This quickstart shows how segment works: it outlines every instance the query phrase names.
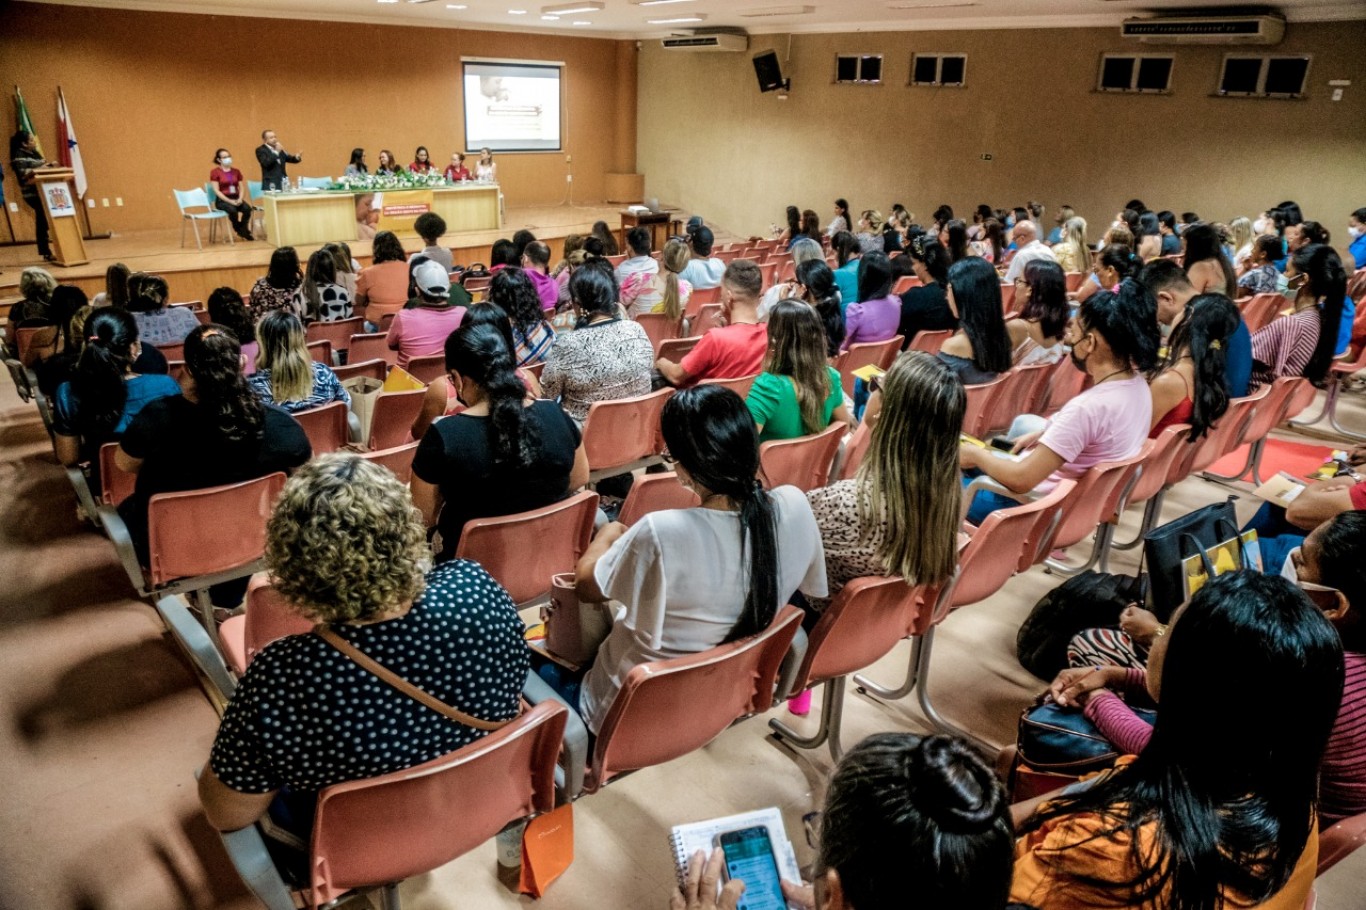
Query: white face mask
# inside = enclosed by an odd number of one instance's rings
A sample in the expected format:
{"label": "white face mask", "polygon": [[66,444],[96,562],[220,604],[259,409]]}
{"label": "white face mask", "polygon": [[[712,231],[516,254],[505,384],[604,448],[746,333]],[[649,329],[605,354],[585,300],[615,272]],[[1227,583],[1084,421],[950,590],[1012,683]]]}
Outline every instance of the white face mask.
{"label": "white face mask", "polygon": [[1359,226],[1349,226],[1347,229],[1350,236],[1355,239],[1361,237],[1366,230],[1366,227],[1358,225]]}
{"label": "white face mask", "polygon": [[223,167],[230,167],[233,161],[232,157],[228,156],[221,159],[220,162]]}
{"label": "white face mask", "polygon": [[1286,557],[1280,571],[1281,576],[1292,583],[1298,585],[1299,581],[1297,565],[1297,558],[1302,549],[1297,547],[1289,552]]}
{"label": "white face mask", "polygon": [[1253,229],[1254,235],[1259,236],[1268,232],[1268,227],[1265,219],[1260,218],[1253,222]]}

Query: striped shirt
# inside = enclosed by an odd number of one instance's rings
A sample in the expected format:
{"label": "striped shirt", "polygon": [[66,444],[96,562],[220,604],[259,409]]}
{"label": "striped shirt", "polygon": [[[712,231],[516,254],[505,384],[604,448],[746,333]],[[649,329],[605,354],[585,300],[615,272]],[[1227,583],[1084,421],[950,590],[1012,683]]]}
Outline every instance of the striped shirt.
{"label": "striped shirt", "polygon": [[1288,316],[1275,319],[1252,335],[1252,353],[1254,364],[1249,393],[1255,392],[1261,385],[1283,376],[1301,376],[1312,357],[1319,338],[1322,320],[1318,307],[1311,307]]}
{"label": "striped shirt", "polygon": [[1321,827],[1325,828],[1346,817],[1366,812],[1366,654],[1350,652],[1344,654],[1346,668],[1342,702],[1321,763],[1320,802],[1319,813]]}

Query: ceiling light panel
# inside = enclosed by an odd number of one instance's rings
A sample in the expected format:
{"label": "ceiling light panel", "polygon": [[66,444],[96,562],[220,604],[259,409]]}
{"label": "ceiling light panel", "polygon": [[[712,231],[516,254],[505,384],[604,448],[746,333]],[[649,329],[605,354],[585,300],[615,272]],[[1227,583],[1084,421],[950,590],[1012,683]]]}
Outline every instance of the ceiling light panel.
{"label": "ceiling light panel", "polygon": [[565,15],[584,14],[598,12],[604,9],[605,4],[599,0],[579,0],[579,2],[574,2],[545,6],[541,8],[541,14],[546,15]]}
{"label": "ceiling light panel", "polygon": [[811,5],[795,5],[763,8],[741,11],[736,14],[744,18],[758,18],[788,16],[805,15],[815,12],[815,7]]}

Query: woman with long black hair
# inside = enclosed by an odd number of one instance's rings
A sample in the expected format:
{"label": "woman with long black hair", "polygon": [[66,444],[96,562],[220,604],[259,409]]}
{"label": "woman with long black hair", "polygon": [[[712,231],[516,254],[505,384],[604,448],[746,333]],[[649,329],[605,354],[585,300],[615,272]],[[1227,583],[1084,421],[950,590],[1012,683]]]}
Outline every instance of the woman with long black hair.
{"label": "woman with long black hair", "polygon": [[836,264],[834,270],[835,281],[841,293],[841,308],[843,313],[850,304],[858,301],[858,278],[862,249],[856,237],[848,231],[843,231],[832,237],[831,246],[836,255]]}
{"label": "woman with long black hair", "polygon": [[834,217],[824,233],[832,239],[837,233],[850,231],[853,224],[847,199],[839,198],[834,201]]}
{"label": "woman with long black hair", "polygon": [[82,329],[85,341],[70,380],[58,386],[53,402],[54,444],[59,460],[67,466],[95,458],[100,445],[119,438],[142,408],[156,398],[180,395],[180,386],[167,375],[140,375],[132,369],[141,351],[136,321],[126,310],[108,307],[93,312]]}
{"label": "woman with long black hair", "polygon": [[979,384],[991,382],[1011,368],[1011,342],[1003,317],[999,279],[991,264],[979,257],[970,257],[954,263],[948,271],[946,301],[959,326],[955,334],[945,341],[938,355],[939,359],[957,373],[965,384]]}
{"label": "woman with long black hair", "polygon": [[1185,249],[1182,266],[1190,282],[1198,293],[1217,293],[1232,298],[1237,297],[1237,276],[1224,250],[1221,238],[1215,228],[1208,224],[1195,224],[1186,229],[1181,239]]}
{"label": "woman with long black hair", "polygon": [[952,263],[956,263],[971,255],[968,244],[967,231],[965,223],[958,219],[950,219],[938,233],[938,238],[948,251]]}
{"label": "woman with long black hair", "polygon": [[666,404],[661,421],[664,440],[681,482],[700,496],[699,508],[651,512],[629,529],[615,521],[600,530],[575,570],[578,597],[597,602],[611,599],[625,605],[582,685],[578,706],[591,730],[597,731],[631,668],[649,661],[701,651],[763,631],[795,591],[823,598],[827,589],[820,535],[805,495],[790,485],[766,492],[758,482],[758,433],[742,398],[722,386],[702,385],[678,391]]}
{"label": "woman with long black hair", "polygon": [[846,335],[846,330],[843,313],[840,305],[841,297],[839,289],[835,282],[834,273],[823,259],[803,261],[796,268],[795,297],[811,305],[821,320],[824,331],[827,358],[835,358]]}
{"label": "woman with long black hair", "polygon": [[881,251],[864,252],[859,262],[857,274],[857,302],[850,302],[845,309],[846,336],[843,343],[843,350],[853,344],[885,341],[895,337],[901,316],[901,299],[891,293],[892,282],[890,259]]}
{"label": "woman with long black hair", "polygon": [[1061,341],[1071,314],[1067,298],[1065,273],[1058,263],[1041,258],[1028,262],[1021,276],[1015,279],[1014,307],[1020,315],[1006,323],[1012,351],[1012,361],[1017,367],[1041,363],[1057,363],[1066,353]]}
{"label": "woman with long black hair", "polygon": [[453,558],[464,525],[470,520],[531,510],[557,502],[588,481],[588,465],[578,427],[553,401],[528,399],[503,333],[491,325],[466,326],[450,334],[444,346],[448,381],[465,407],[461,412],[434,422],[424,435],[413,462],[412,493],[429,526],[436,525],[440,534],[439,560]]}
{"label": "woman with long black hair", "polygon": [[1302,248],[1291,257],[1286,269],[1287,281],[1296,294],[1292,315],[1275,319],[1252,335],[1253,373],[1249,392],[1281,376],[1303,376],[1316,383],[1322,382],[1339,346],[1346,300],[1347,275],[1338,253],[1330,247],[1318,244]]}
{"label": "woman with long black hair", "polygon": [[[1299,910],[1311,891],[1318,854],[1315,816],[1320,762],[1342,698],[1345,659],[1338,634],[1320,610],[1288,580],[1272,574],[1234,572],[1213,579],[1176,612],[1166,634],[1157,638],[1148,659],[1147,687],[1159,706],[1150,739],[1137,756],[1083,790],[1059,795],[1026,821],[1017,850],[1011,898],[1044,910],[1084,906],[1147,907],[1190,910],[1256,906],[1265,910]],[[1265,741],[1267,718],[1276,717],[1275,742]],[[1249,731],[1262,731],[1264,742],[1249,741]]]}
{"label": "woman with long black hair", "polygon": [[1188,440],[1194,442],[1207,433],[1227,410],[1229,399],[1225,377],[1230,339],[1238,327],[1241,318],[1236,306],[1222,294],[1202,294],[1191,300],[1186,316],[1181,320],[1169,339],[1167,357],[1150,376],[1150,386],[1153,402],[1151,437],[1155,437],[1169,426],[1184,423],[1192,425]]}

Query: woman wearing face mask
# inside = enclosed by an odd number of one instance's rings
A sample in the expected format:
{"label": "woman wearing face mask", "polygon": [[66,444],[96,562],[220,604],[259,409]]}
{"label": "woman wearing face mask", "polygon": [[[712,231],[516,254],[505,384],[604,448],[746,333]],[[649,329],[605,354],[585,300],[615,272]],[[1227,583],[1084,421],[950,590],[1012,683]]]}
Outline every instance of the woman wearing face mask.
{"label": "woman wearing face mask", "polygon": [[216,152],[214,159],[215,167],[210,171],[209,180],[214,190],[214,207],[228,214],[229,219],[235,232],[246,241],[255,240],[249,229],[251,219],[252,207],[245,197],[246,184],[241,171],[233,167],[233,161],[229,150],[220,147]]}
{"label": "woman wearing face mask", "polygon": [[1250,392],[1281,376],[1303,376],[1314,382],[1322,382],[1333,358],[1350,336],[1351,318],[1344,318],[1346,310],[1346,274],[1337,252],[1328,246],[1315,244],[1295,252],[1286,269],[1288,288],[1296,293],[1293,314],[1273,321],[1252,335],[1253,369]]}
{"label": "woman wearing face mask", "polygon": [[[1141,285],[1131,280],[1122,283],[1118,293],[1100,292],[1083,303],[1066,337],[1073,365],[1091,375],[1093,385],[1072,399],[1040,429],[1017,436],[1013,451],[1027,453],[1019,461],[994,457],[987,449],[967,444],[960,446],[960,466],[966,471],[980,471],[1016,494],[1045,495],[1063,478],[1076,478],[1097,463],[1127,459],[1137,454],[1146,439],[1151,422],[1152,398],[1143,373],[1155,367],[1159,340],[1154,297]],[[1017,504],[1017,500],[985,489],[975,495],[967,520],[979,525],[990,512]]]}
{"label": "woman wearing face mask", "polygon": [[1351,238],[1349,249],[1356,269],[1366,268],[1366,206],[1354,211],[1348,218],[1348,233]]}

